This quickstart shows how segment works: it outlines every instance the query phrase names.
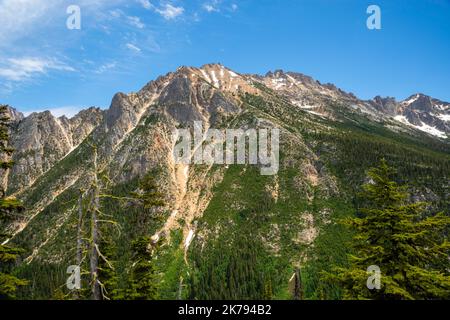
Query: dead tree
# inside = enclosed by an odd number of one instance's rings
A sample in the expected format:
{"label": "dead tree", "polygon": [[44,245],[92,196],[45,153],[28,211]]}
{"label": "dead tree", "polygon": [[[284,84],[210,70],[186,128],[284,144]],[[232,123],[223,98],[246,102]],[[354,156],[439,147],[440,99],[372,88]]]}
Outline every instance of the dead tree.
{"label": "dead tree", "polygon": [[[83,191],[82,189],[78,190],[80,191],[78,202],[78,209],[77,230],[77,237],[76,258],[76,263],[81,270],[83,258],[83,203]],[[79,292],[77,289],[74,293],[74,297],[75,299],[79,299]]]}
{"label": "dead tree", "polygon": [[92,298],[95,300],[102,300],[102,294],[100,284],[98,277],[99,251],[99,231],[98,224],[99,202],[99,194],[100,196],[99,187],[98,177],[97,158],[97,149],[94,145],[93,150],[93,173],[91,191],[91,204],[89,207],[91,221],[90,222],[91,229],[90,250],[90,268],[91,284]]}
{"label": "dead tree", "polygon": [[294,273],[292,276],[289,281],[289,291],[291,295],[293,300],[303,300],[304,298],[304,294],[302,281],[301,276],[301,269],[297,267],[297,269],[296,267]]}
{"label": "dead tree", "polygon": [[77,265],[81,268],[82,259],[83,247],[82,233],[83,221],[83,192],[80,188],[80,193],[78,201],[78,212],[77,233],[77,250],[76,261]]}

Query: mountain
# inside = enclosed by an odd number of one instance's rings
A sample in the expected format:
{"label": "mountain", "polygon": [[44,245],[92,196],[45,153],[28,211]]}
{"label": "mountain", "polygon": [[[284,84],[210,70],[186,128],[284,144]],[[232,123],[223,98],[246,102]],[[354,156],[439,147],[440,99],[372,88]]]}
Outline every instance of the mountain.
{"label": "mountain", "polygon": [[[305,75],[277,70],[263,76],[237,73],[219,64],[208,64],[200,68],[184,67],[150,82],[137,92],[115,94],[108,110],[93,108],[82,111],[73,118],[55,117],[49,112],[35,113],[25,117],[13,110],[12,144],[15,149],[15,167],[5,179],[9,192],[22,200],[27,208],[26,214],[4,227],[14,235],[9,241],[25,249],[21,275],[36,279],[33,292],[25,290],[23,296],[29,298],[48,298],[65,282],[67,266],[74,264],[76,237],[76,205],[79,193],[90,181],[93,158],[92,145],[98,148],[98,164],[105,179],[105,187],[111,195],[124,196],[137,189],[138,179],[148,172],[153,174],[167,205],[159,211],[162,220],[143,217],[138,210],[106,198],[102,200],[102,209],[121,225],[121,232],[111,232],[117,251],[115,258],[122,283],[131,259],[131,241],[141,235],[150,235],[161,244],[161,252],[157,260],[160,298],[175,299],[182,283],[182,297],[204,299],[263,299],[263,292],[277,298],[289,298],[288,283],[295,267],[301,267],[305,278],[305,295],[312,299],[321,294],[334,298],[340,294],[335,288],[321,287],[318,272],[344,260],[348,235],[336,222],[355,211],[355,193],[366,178],[365,171],[382,157],[398,168],[398,180],[410,184],[412,201],[429,200],[431,211],[448,210],[450,171],[450,104],[418,93],[405,101],[378,97],[367,102],[330,84],[323,84]],[[193,121],[201,121],[204,128],[280,128],[280,169],[275,176],[261,176],[258,165],[199,165],[174,163],[173,154],[175,143],[173,133],[176,128],[193,128]]]}
{"label": "mountain", "polygon": [[11,142],[16,151],[13,158],[15,165],[11,171],[8,183],[10,192],[20,192],[22,188],[27,187],[33,184],[37,178],[49,170],[59,161],[77,147],[90,133],[98,123],[102,117],[102,111],[97,108],[90,108],[79,113],[74,117],[70,119],[64,116],[57,118],[52,115],[49,111],[38,113],[33,113],[27,117],[12,117],[13,125],[13,130]]}
{"label": "mountain", "polygon": [[445,138],[449,136],[450,124],[450,115],[449,117],[450,104],[430,97],[422,94],[415,94],[407,99],[398,103],[392,98],[384,98],[376,97],[372,103],[376,109],[393,117],[397,120],[407,125],[417,129],[442,138]]}

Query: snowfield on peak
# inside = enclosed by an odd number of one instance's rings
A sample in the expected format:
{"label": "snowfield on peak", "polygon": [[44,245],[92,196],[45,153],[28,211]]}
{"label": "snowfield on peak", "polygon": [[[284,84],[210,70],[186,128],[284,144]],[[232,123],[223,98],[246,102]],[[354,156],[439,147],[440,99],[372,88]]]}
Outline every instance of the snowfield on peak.
{"label": "snowfield on peak", "polygon": [[417,126],[410,123],[406,117],[402,115],[398,115],[394,117],[395,120],[402,123],[419,130],[423,132],[425,132],[434,136],[445,139],[447,137],[446,133],[441,131],[436,128],[426,124],[422,122],[421,126]]}

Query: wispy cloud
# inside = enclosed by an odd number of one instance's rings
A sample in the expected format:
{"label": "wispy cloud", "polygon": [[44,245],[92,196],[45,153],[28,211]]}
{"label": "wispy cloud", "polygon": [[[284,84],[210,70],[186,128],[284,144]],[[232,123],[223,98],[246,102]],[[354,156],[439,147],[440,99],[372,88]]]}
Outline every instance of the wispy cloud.
{"label": "wispy cloud", "polygon": [[1,24],[0,33],[0,47],[7,47],[17,40],[29,36],[44,32],[49,27],[61,22],[61,18],[67,17],[66,9],[69,5],[78,4],[82,9],[82,18],[95,15],[105,9],[124,3],[126,0],[79,0],[77,1],[69,0],[0,0],[0,20]]}
{"label": "wispy cloud", "polygon": [[109,70],[116,68],[117,64],[117,62],[113,61],[115,62],[106,63],[98,67],[94,72],[94,73],[98,74],[102,74]]}
{"label": "wispy cloud", "polygon": [[[171,45],[174,36],[168,32],[159,32],[172,28],[171,22],[176,21],[187,22],[188,18],[183,16],[189,14],[189,5],[179,0],[40,0],[0,0],[0,95],[11,96],[21,88],[39,84],[43,86],[68,76],[75,81],[84,81],[87,77],[100,81],[106,81],[101,75],[115,70],[114,74],[136,68],[137,61],[128,61],[129,57],[140,58],[139,63],[146,63],[150,55],[159,54]],[[81,9],[81,30],[70,30],[66,28],[67,7],[74,4],[79,5]]]}
{"label": "wispy cloud", "polygon": [[141,51],[141,49],[135,45],[130,43],[128,43],[127,42],[126,47],[129,49],[137,53],[140,53]]}
{"label": "wispy cloud", "polygon": [[184,13],[184,8],[182,7],[177,7],[170,4],[164,4],[162,8],[158,9],[155,9],[155,11],[165,18],[167,20],[171,20],[176,18]]}
{"label": "wispy cloud", "polygon": [[208,2],[207,2],[202,5],[204,6],[202,6],[204,10],[210,13],[213,12],[218,12],[220,11],[219,7],[220,1],[218,0],[213,0]]}
{"label": "wispy cloud", "polygon": [[7,46],[12,41],[28,33],[32,29],[36,28],[37,22],[41,20],[45,17],[50,17],[49,13],[54,9],[56,4],[60,2],[60,0],[55,1],[41,0],[4,0],[0,2],[0,19],[1,23],[0,34],[0,45]]}
{"label": "wispy cloud", "polygon": [[133,26],[138,27],[136,28],[143,29],[145,26],[145,24],[141,21],[139,17],[131,16],[127,16],[128,23]]}
{"label": "wispy cloud", "polygon": [[138,0],[138,1],[142,6],[143,7],[146,9],[153,9],[154,7],[152,3],[148,0]]}
{"label": "wispy cloud", "polygon": [[123,19],[131,26],[133,26],[139,29],[141,29],[145,28],[145,24],[142,22],[140,17],[134,16],[129,16],[125,14],[122,10],[118,9],[114,9],[109,11],[110,16],[115,19]]}
{"label": "wispy cloud", "polygon": [[65,71],[74,72],[75,69],[56,59],[51,59],[35,57],[26,57],[22,58],[14,58],[6,59],[7,63],[0,64],[0,78],[2,78],[9,81],[18,82],[31,79],[36,75],[40,75],[47,74],[50,70]]}
{"label": "wispy cloud", "polygon": [[237,4],[236,3],[232,3],[226,2],[222,0],[210,0],[205,2],[204,2],[202,6],[202,9],[209,13],[218,12],[216,13],[223,12],[236,12],[239,8]]}
{"label": "wispy cloud", "polygon": [[159,4],[161,5],[157,6],[153,4],[148,0],[137,0],[141,5],[144,9],[151,10],[161,15],[164,19],[168,20],[172,20],[180,16],[184,13],[185,9],[181,6],[175,6],[169,3]]}

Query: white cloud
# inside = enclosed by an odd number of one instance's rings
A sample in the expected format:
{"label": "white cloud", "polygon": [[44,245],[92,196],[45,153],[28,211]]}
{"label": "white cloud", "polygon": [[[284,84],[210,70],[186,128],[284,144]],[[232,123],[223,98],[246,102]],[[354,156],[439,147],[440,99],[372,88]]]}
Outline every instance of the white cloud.
{"label": "white cloud", "polygon": [[97,74],[101,74],[109,70],[113,69],[117,66],[117,62],[112,62],[104,64],[97,68],[94,72]]}
{"label": "white cloud", "polygon": [[61,0],[52,1],[44,0],[2,0],[0,3],[0,19],[1,23],[0,34],[0,45],[7,45],[12,41],[26,34],[31,30],[36,29],[39,21],[49,15],[50,12]]}
{"label": "white cloud", "polygon": [[236,12],[239,8],[237,4],[236,3],[232,3],[229,5],[225,5],[223,0],[211,0],[204,2],[202,6],[203,10],[204,10],[209,13],[217,12],[217,13],[225,11],[232,12]]}
{"label": "white cloud", "polygon": [[141,20],[140,17],[134,16],[128,16],[121,10],[119,9],[109,10],[109,14],[112,18],[119,19],[123,17],[129,25],[133,26],[137,28],[142,29],[146,26],[145,25]]}
{"label": "white cloud", "polygon": [[125,0],[80,0],[76,1],[70,0],[0,0],[0,21],[1,25],[0,32],[0,47],[7,47],[13,42],[25,36],[35,35],[43,32],[61,21],[61,18],[67,17],[66,9],[70,5],[76,4],[80,6],[82,10],[82,17],[97,14],[103,10],[116,6],[125,2]]}
{"label": "white cloud", "polygon": [[55,59],[51,59],[34,57],[26,57],[22,58],[13,58],[7,59],[9,65],[5,66],[0,65],[0,78],[11,81],[18,82],[30,79],[34,76],[37,75],[47,74],[49,70],[66,71],[72,72],[76,70],[75,69]]}
{"label": "white cloud", "polygon": [[130,43],[128,43],[127,42],[126,47],[129,49],[135,52],[136,52],[140,53],[141,51],[142,50],[138,47]]}
{"label": "white cloud", "polygon": [[153,9],[154,7],[149,0],[138,0],[139,3],[146,9]]}
{"label": "white cloud", "polygon": [[123,11],[119,9],[113,9],[115,10],[110,10],[109,12],[111,16],[115,18],[119,18],[123,15]]}
{"label": "white cloud", "polygon": [[129,24],[136,27],[140,29],[143,29],[145,26],[145,24],[141,22],[140,18],[138,17],[132,16],[128,16],[127,19]]}
{"label": "white cloud", "polygon": [[167,3],[158,8],[154,5],[148,0],[137,0],[137,2],[141,4],[142,7],[148,10],[152,10],[157,13],[164,17],[167,20],[171,20],[176,18],[184,13],[185,9],[182,7],[178,7],[173,5],[169,3]]}
{"label": "white cloud", "polygon": [[203,9],[208,12],[210,13],[213,12],[218,12],[220,11],[219,7],[220,1],[218,0],[212,0],[212,1],[204,3],[203,5]]}
{"label": "white cloud", "polygon": [[208,12],[212,12],[217,11],[219,10],[210,4],[204,4],[203,8]]}
{"label": "white cloud", "polygon": [[162,16],[167,20],[175,19],[176,18],[184,13],[184,8],[182,7],[176,7],[170,4],[166,4],[160,9],[156,9],[156,12],[160,14]]}

